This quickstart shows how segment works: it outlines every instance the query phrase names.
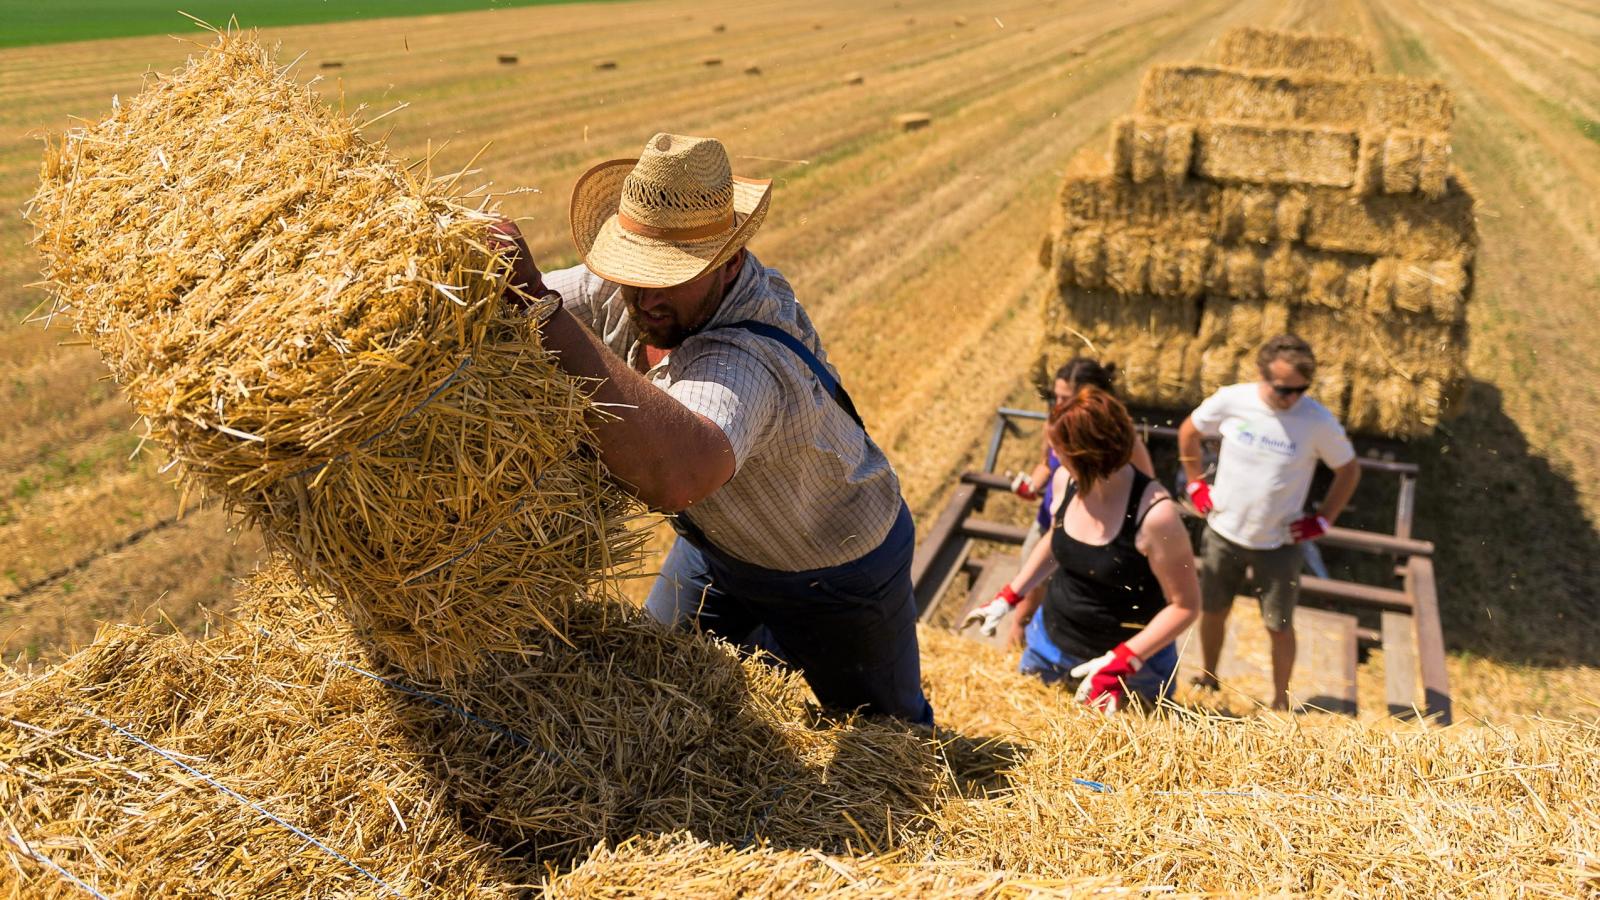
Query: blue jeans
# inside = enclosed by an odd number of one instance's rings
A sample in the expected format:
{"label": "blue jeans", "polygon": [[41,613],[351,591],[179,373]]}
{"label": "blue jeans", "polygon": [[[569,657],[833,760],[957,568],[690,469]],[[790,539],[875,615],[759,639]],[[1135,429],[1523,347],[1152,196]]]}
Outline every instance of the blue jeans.
{"label": "blue jeans", "polygon": [[[1026,647],[1018,669],[1024,674],[1035,674],[1048,685],[1067,679],[1069,670],[1085,661],[1065,653],[1050,641],[1043,622],[1044,613],[1041,608],[1033,617],[1026,629]],[[1178,656],[1176,642],[1172,642],[1145,660],[1139,672],[1124,681],[1129,690],[1138,694],[1147,702],[1153,703],[1159,698],[1169,698],[1174,694]]]}
{"label": "blue jeans", "polygon": [[933,713],[920,685],[920,660],[916,629],[917,610],[910,577],[915,527],[905,506],[882,544],[856,561],[833,567],[793,573],[764,569],[729,556],[683,532],[671,550],[645,604],[656,620],[681,627],[698,627],[749,650],[762,649],[801,671],[822,706],[837,711],[859,710],[932,726]]}

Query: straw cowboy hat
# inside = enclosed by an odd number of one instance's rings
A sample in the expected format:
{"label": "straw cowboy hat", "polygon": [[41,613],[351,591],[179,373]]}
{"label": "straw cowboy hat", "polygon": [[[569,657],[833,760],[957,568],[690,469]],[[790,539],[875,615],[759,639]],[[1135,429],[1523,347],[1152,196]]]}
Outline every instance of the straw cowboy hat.
{"label": "straw cowboy hat", "polygon": [[639,159],[610,160],[594,167],[578,178],[573,190],[570,216],[574,241],[583,261],[590,271],[611,282],[643,288],[665,288],[688,282],[724,264],[750,239],[763,221],[770,201],[771,181],[733,176],[725,147],[715,139],[660,133],[651,138]]}

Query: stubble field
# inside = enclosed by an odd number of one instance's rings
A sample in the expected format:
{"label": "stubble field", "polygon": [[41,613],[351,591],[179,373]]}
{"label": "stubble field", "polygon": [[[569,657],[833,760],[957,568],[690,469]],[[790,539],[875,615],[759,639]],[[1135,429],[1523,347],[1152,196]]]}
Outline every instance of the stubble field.
{"label": "stubble field", "polygon": [[[594,161],[630,155],[656,130],[719,136],[740,172],[777,179],[772,213],[752,249],[794,283],[874,435],[896,465],[919,523],[929,522],[953,476],[974,461],[996,404],[1028,402],[1042,274],[1035,259],[1065,161],[1131,104],[1140,74],[1151,62],[1204,59],[1222,29],[1243,23],[1355,33],[1375,45],[1382,69],[1445,79],[1457,94],[1456,157],[1478,190],[1483,248],[1472,315],[1469,406],[1437,439],[1410,451],[1424,466],[1420,535],[1438,542],[1441,597],[1459,712],[1499,721],[1516,712],[1594,716],[1600,689],[1600,425],[1600,322],[1590,301],[1600,283],[1600,8],[1548,0],[1470,0],[1445,11],[1417,0],[1274,3],[1252,0],[1086,2],[711,4],[669,2],[586,4],[276,29],[269,33],[334,102],[381,111],[403,100],[411,105],[375,126],[402,155],[436,154],[436,172],[459,166],[491,141],[476,166],[501,189],[533,188],[504,198],[546,269],[575,262],[564,209],[573,179]],[[0,653],[8,660],[54,660],[92,635],[97,620],[171,622],[197,628],[200,606],[226,606],[233,578],[255,565],[258,537],[230,532],[215,508],[180,509],[156,454],[140,453],[133,418],[90,350],[61,344],[70,334],[21,321],[43,298],[20,210],[33,190],[40,151],[35,134],[105,113],[113,96],[137,92],[143,72],[173,69],[195,45],[161,37],[0,50],[0,205],[13,212],[0,220]],[[931,128],[902,134],[890,119],[910,109],[932,113]],[[519,54],[518,66],[498,65],[498,53]]]}

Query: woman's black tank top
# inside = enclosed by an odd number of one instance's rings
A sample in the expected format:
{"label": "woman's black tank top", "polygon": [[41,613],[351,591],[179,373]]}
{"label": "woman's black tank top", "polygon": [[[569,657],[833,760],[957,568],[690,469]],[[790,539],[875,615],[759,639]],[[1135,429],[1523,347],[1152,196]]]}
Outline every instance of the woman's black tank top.
{"label": "woman's black tank top", "polygon": [[1165,604],[1163,593],[1145,555],[1134,544],[1143,518],[1137,512],[1151,478],[1135,469],[1131,492],[1120,528],[1110,542],[1102,546],[1081,542],[1069,536],[1063,526],[1065,511],[1076,495],[1076,482],[1070,483],[1054,518],[1050,547],[1060,569],[1049,582],[1043,608],[1045,630],[1053,643],[1066,654],[1084,661],[1101,655],[1141,630]]}

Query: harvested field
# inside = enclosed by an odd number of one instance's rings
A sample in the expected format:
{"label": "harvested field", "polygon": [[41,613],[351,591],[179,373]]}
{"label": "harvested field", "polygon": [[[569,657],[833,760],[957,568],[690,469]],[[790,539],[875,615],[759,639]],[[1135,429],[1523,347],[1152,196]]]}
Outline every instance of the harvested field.
{"label": "harvested field", "polygon": [[[1465,408],[1449,430],[1415,451],[1425,464],[1419,534],[1439,543],[1441,601],[1459,714],[1522,730],[1541,728],[1530,712],[1593,717],[1600,688],[1600,629],[1593,618],[1600,521],[1600,332],[1589,303],[1600,262],[1600,150],[1581,120],[1600,121],[1600,81],[1590,67],[1600,35],[1588,13],[1556,0],[1474,0],[1436,11],[1425,4],[1205,2],[998,4],[1003,30],[979,16],[952,37],[953,4],[909,13],[890,4],[742,5],[752,24],[713,38],[703,5],[667,2],[557,8],[274,30],[287,55],[346,62],[322,87],[326,96],[382,113],[401,99],[412,105],[379,123],[399,152],[416,159],[448,137],[434,170],[452,172],[493,139],[478,165],[498,186],[540,189],[506,198],[547,267],[573,262],[564,211],[570,182],[592,161],[636,152],[641,139],[662,128],[727,137],[741,171],[778,180],[773,213],[753,249],[793,279],[873,431],[903,476],[909,501],[925,528],[953,474],[972,464],[996,401],[1027,405],[1045,272],[1035,262],[1068,159],[1085,145],[1103,154],[1106,124],[1131,109],[1145,68],[1209,58],[1208,45],[1229,25],[1252,23],[1347,32],[1378,48],[1377,72],[1442,80],[1455,93],[1454,162],[1468,173],[1480,200]],[[226,606],[228,577],[250,570],[249,542],[236,554],[215,510],[111,553],[128,534],[176,515],[176,496],[149,452],[126,464],[128,448],[89,461],[74,449],[125,431],[133,419],[91,349],[60,345],[66,333],[19,322],[43,297],[24,222],[0,217],[0,415],[6,423],[0,461],[0,646],[8,659],[59,659],[94,632],[80,614],[109,620],[195,623],[197,605]],[[192,48],[161,38],[0,51],[0,193],[18,210],[37,185],[40,146],[31,133],[103,116],[112,95],[133,96],[146,69],[169,70]],[[1308,190],[1304,242],[1320,251],[1399,256],[1393,233],[1425,260],[1460,257],[1447,228],[1430,232],[1379,193],[1368,208],[1322,202]],[[763,61],[762,79],[697,65],[708,54]],[[907,108],[933,112],[938,126],[905,136],[887,124]],[[503,47],[540,48],[538,66],[499,67],[492,55]],[[16,596],[40,576],[82,562],[79,580]],[[970,701],[990,717],[1013,715],[993,694],[978,691]],[[930,674],[942,710],[956,690]],[[1095,202],[1151,203],[1144,194]],[[1289,192],[1262,186],[1277,205]]]}

